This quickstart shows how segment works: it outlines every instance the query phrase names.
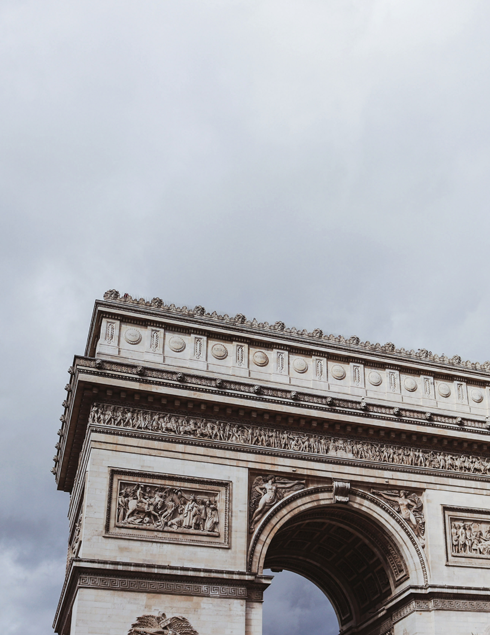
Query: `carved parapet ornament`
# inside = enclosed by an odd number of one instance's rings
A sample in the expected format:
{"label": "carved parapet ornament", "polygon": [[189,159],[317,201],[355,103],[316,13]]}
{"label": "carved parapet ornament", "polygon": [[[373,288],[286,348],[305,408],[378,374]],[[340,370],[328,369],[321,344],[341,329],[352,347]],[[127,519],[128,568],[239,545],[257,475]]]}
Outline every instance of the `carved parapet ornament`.
{"label": "carved parapet ornament", "polygon": [[121,295],[116,289],[110,289],[104,295],[104,300],[129,305],[136,305],[157,309],[163,313],[200,318],[204,321],[225,324],[230,324],[267,333],[280,331],[283,335],[309,340],[318,340],[354,350],[359,350],[379,352],[393,356],[412,359],[419,361],[429,361],[448,366],[461,367],[488,373],[490,372],[490,360],[483,363],[464,361],[457,354],[450,358],[445,355],[437,355],[426,349],[412,350],[397,347],[390,342],[384,344],[361,341],[359,337],[354,336],[347,338],[341,335],[326,334],[319,328],[309,331],[286,326],[282,321],[271,324],[254,319],[250,320],[240,313],[235,316],[219,315],[215,312],[207,312],[201,305],[191,309],[184,307],[178,307],[173,304],[167,305],[161,299],[156,297],[151,300],[134,298],[128,294]]}

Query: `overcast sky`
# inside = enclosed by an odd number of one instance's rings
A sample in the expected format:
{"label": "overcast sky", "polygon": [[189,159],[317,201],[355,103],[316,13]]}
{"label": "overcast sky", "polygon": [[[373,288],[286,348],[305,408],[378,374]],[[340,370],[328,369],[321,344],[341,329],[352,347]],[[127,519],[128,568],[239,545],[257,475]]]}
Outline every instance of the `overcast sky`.
{"label": "overcast sky", "polygon": [[[83,353],[93,302],[111,287],[139,296],[236,314],[349,336],[482,361],[490,359],[489,231],[490,173],[490,2],[471,0],[117,0],[0,0],[0,178],[2,289],[2,354],[0,467],[2,482],[0,540],[0,631],[6,635],[48,635],[63,579],[66,553],[68,495],[57,492],[50,472],[68,368],[75,353]],[[291,615],[279,633],[296,635],[299,623],[310,635],[335,633],[333,619],[319,619],[304,584],[292,591],[292,578],[282,576],[282,595],[269,591],[267,614]],[[271,617],[266,635],[278,634]]]}

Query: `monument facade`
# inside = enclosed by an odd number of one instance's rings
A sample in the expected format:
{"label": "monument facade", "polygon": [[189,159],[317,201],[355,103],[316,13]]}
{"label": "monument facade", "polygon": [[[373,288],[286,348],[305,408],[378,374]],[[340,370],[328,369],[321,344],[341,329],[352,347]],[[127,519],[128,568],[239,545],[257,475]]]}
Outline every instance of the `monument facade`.
{"label": "monument facade", "polygon": [[323,591],[335,607],[341,633],[348,635],[490,635],[490,429],[490,362],[482,365],[434,354],[325,335],[318,329],[310,332],[215,313],[166,305],[159,299],[138,300],[111,290],[95,305],[84,356],[76,356],[70,369],[53,471],[59,489],[70,492],[68,552],[66,576],[54,622],[58,635],[197,634],[262,635],[262,600],[272,579],[263,569],[287,569],[305,576]]}

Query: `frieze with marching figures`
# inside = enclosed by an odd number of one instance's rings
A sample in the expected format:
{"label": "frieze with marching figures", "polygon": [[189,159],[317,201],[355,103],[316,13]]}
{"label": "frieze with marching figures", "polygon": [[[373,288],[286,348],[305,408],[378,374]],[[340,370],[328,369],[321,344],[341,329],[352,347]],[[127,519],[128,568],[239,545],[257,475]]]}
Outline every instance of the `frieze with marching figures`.
{"label": "frieze with marching figures", "polygon": [[316,455],[399,465],[414,468],[429,468],[461,473],[490,476],[490,459],[475,455],[454,453],[376,442],[337,437],[326,434],[319,434],[248,424],[243,424],[154,411],[108,404],[94,403],[90,409],[89,424],[101,425],[145,431],[173,436],[216,441]]}

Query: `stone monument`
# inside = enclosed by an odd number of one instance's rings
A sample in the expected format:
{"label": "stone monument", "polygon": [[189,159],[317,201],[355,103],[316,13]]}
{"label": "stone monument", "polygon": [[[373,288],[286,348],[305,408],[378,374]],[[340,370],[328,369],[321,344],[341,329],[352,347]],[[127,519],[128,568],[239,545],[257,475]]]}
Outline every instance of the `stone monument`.
{"label": "stone monument", "polygon": [[70,493],[67,572],[53,626],[59,635],[143,635],[147,634],[262,635],[262,597],[271,581],[263,569],[295,571],[315,583],[333,603],[343,635],[488,635],[490,631],[490,430],[490,362],[482,365],[434,354],[349,339],[251,320],[166,304],[157,298],[147,302],[111,290],[95,305],[84,356],[76,356],[70,369],[53,471],[59,489]]}

